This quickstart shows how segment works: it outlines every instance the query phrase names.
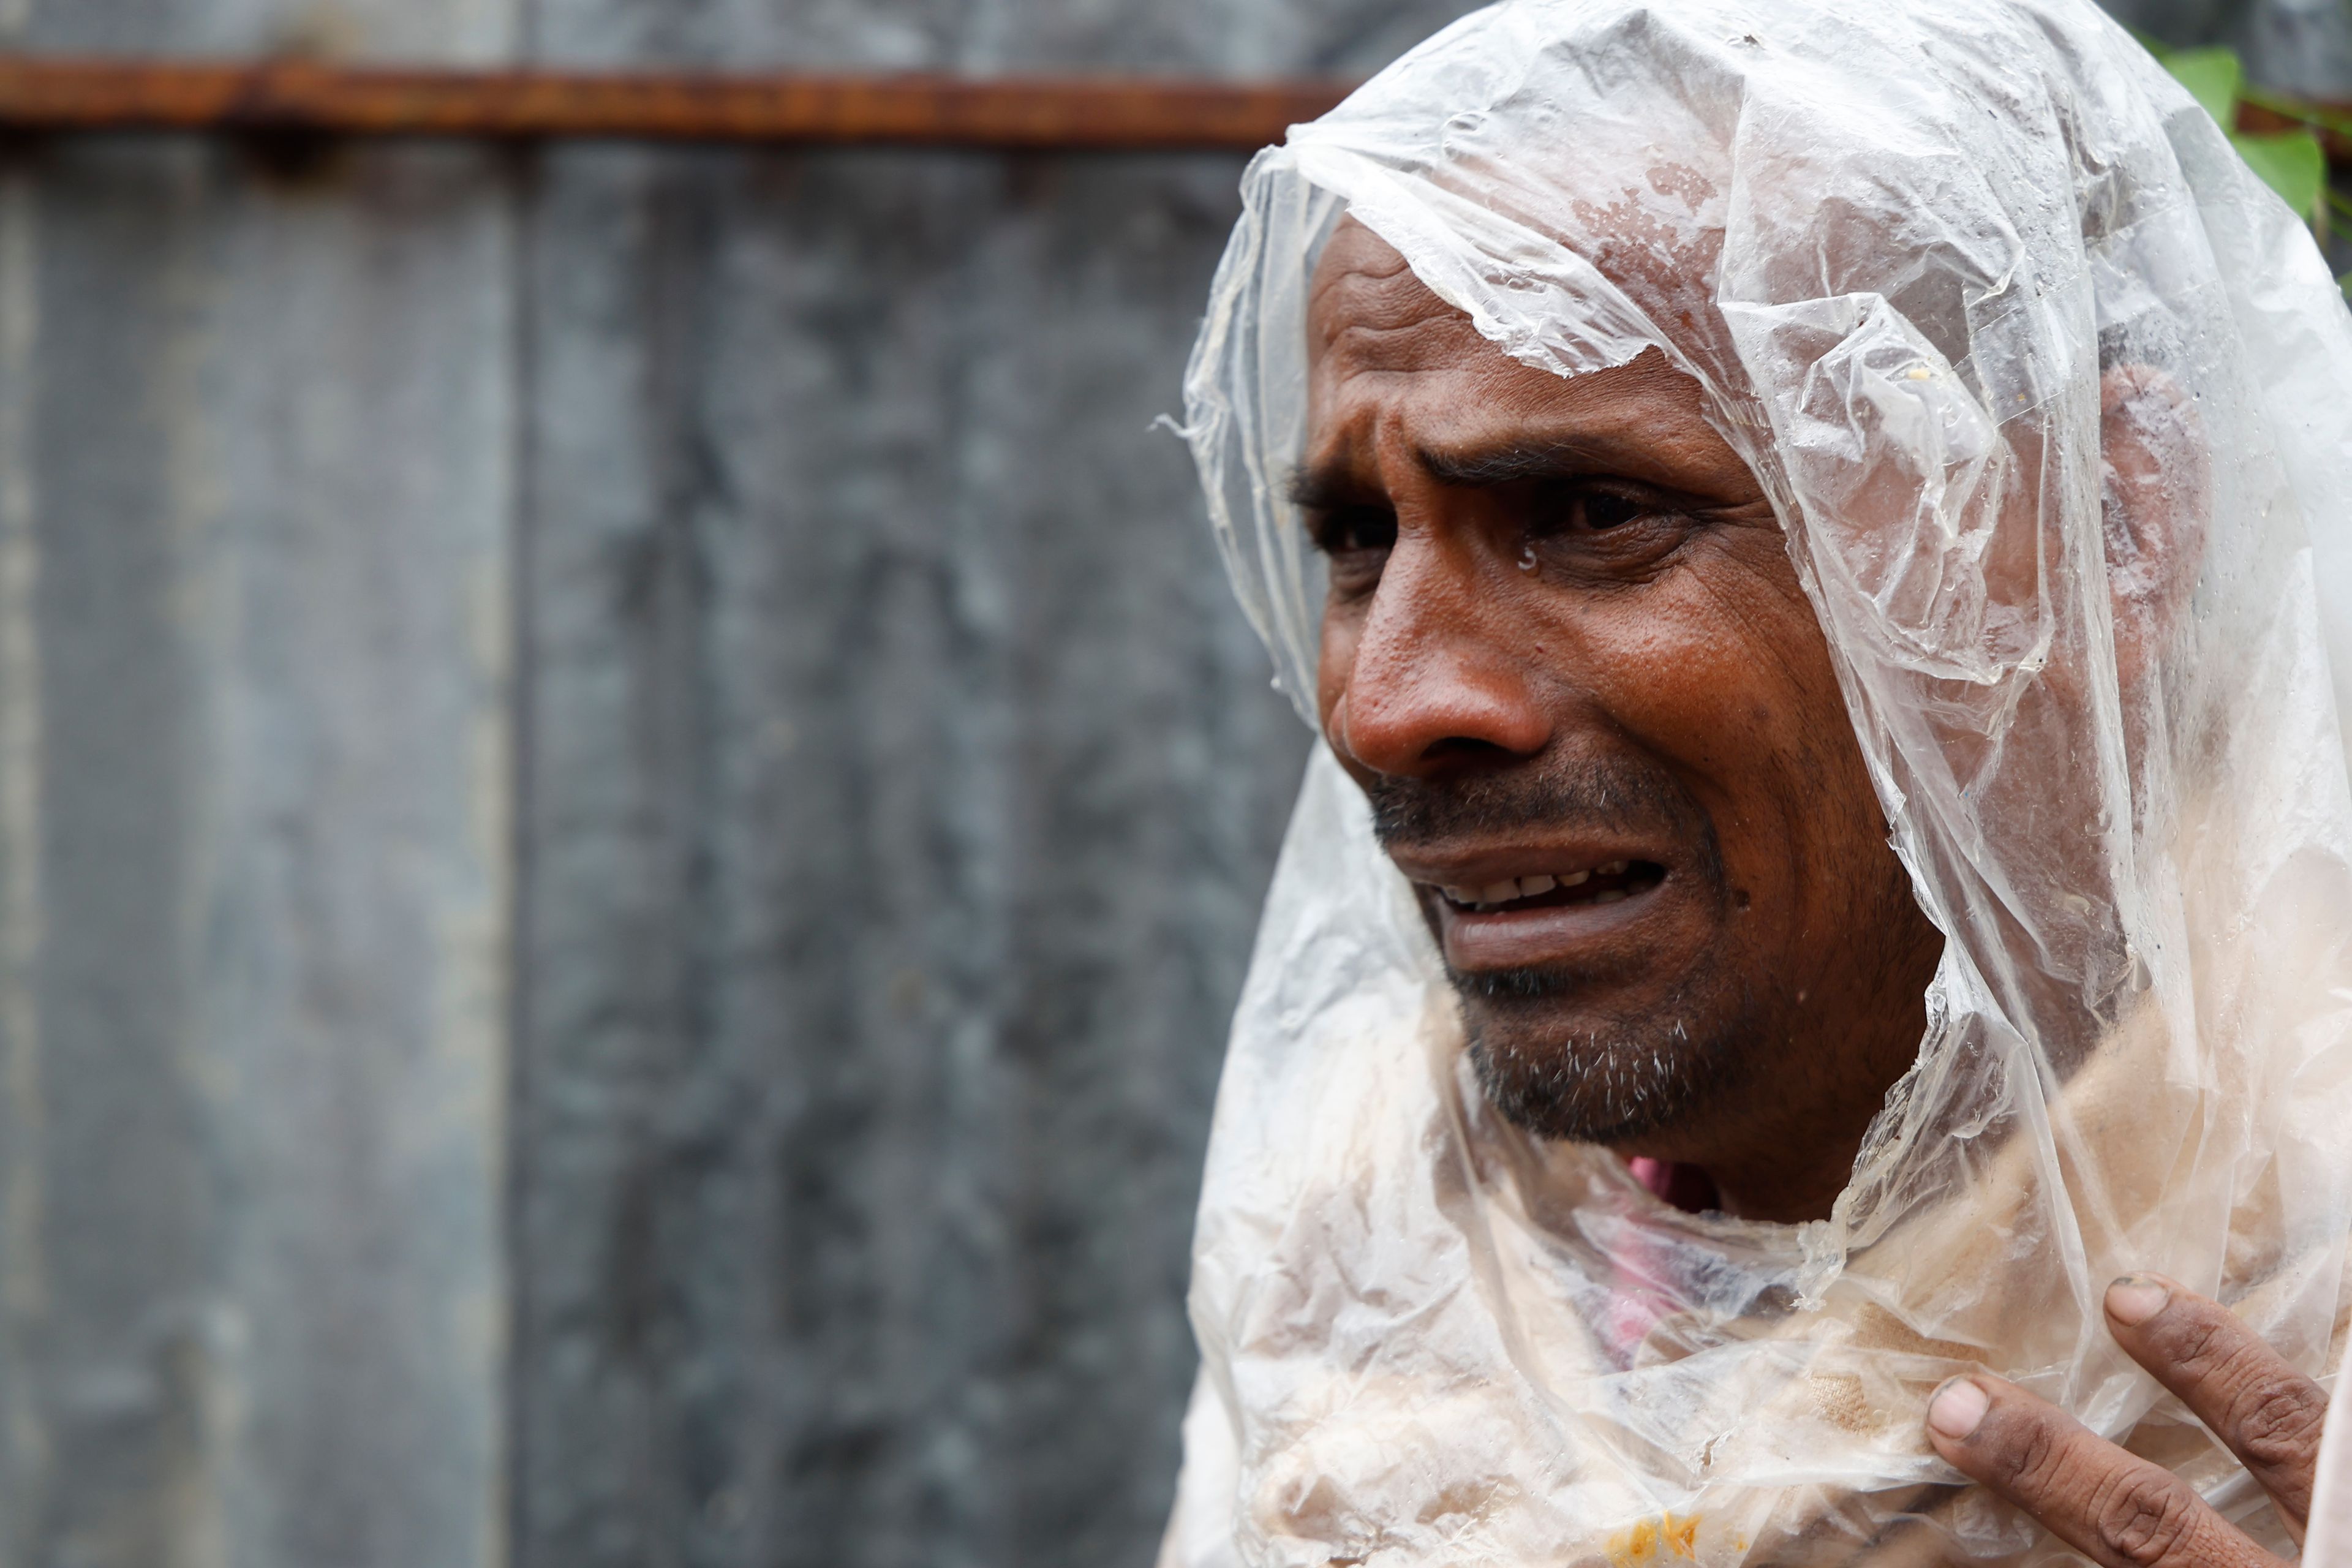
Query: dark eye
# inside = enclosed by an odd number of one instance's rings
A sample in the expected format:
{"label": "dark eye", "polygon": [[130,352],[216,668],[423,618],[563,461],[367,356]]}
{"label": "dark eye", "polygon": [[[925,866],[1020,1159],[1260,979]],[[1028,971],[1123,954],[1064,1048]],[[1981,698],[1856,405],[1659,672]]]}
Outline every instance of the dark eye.
{"label": "dark eye", "polygon": [[1397,525],[1393,514],[1371,508],[1349,508],[1327,513],[1312,523],[1316,545],[1328,554],[1339,555],[1389,551],[1394,547]]}
{"label": "dark eye", "polygon": [[1577,480],[1542,486],[1533,498],[1531,521],[1538,534],[1579,536],[1605,533],[1661,512],[1659,500],[1635,489]]}
{"label": "dark eye", "polygon": [[1601,532],[1634,521],[1657,509],[1629,496],[1597,490],[1586,490],[1579,493],[1573,500],[1570,526],[1587,531]]}
{"label": "dark eye", "polygon": [[1529,494],[1524,513],[1524,548],[1565,568],[1639,573],[1673,552],[1690,533],[1696,521],[1676,497],[1632,481],[1580,478],[1541,486]]}

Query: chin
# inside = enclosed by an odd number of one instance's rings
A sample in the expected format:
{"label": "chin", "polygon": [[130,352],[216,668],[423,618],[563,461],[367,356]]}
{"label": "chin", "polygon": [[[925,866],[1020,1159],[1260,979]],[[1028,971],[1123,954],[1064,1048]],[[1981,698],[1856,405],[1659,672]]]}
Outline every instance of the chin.
{"label": "chin", "polygon": [[1754,1037],[1745,1008],[1696,1005],[1696,991],[1720,988],[1684,986],[1655,1005],[1600,1012],[1590,1006],[1589,982],[1556,971],[1531,969],[1452,975],[1462,1004],[1471,1059],[1488,1101],[1508,1121],[1537,1137],[1641,1152],[1632,1146],[1677,1142],[1675,1132],[1706,1117],[1738,1079],[1739,1041]]}

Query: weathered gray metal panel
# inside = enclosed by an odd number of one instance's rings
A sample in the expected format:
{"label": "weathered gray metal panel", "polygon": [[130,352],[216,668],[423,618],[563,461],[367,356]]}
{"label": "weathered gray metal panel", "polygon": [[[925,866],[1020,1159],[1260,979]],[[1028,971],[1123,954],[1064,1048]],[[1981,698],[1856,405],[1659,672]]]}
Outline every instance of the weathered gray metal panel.
{"label": "weathered gray metal panel", "polygon": [[[191,686],[169,601],[171,542],[159,400],[130,398],[90,379],[55,385],[60,338],[73,341],[72,363],[97,373],[140,358],[172,311],[170,279],[152,267],[152,223],[129,246],[126,223],[78,223],[19,174],[0,200],[11,310],[24,317],[4,372],[22,400],[13,487],[35,504],[7,520],[17,580],[6,608],[9,804],[5,856],[29,895],[7,909],[9,1058],[6,1250],[10,1457],[5,1522],[18,1561],[37,1562],[66,1547],[100,1562],[161,1561],[173,1532],[166,1494],[200,1471],[207,1278],[217,1244],[204,1171],[202,1092],[173,1059],[190,985],[179,942],[187,826]],[[84,188],[135,195],[168,223],[173,172],[139,175],[89,161]],[[118,461],[82,431],[130,434],[141,452]],[[134,513],[131,527],[105,528],[93,514]],[[61,287],[83,292],[82,313],[57,297]]]}
{"label": "weathered gray metal panel", "polygon": [[63,153],[16,178],[8,210],[35,268],[26,550],[35,577],[15,637],[38,661],[4,692],[31,713],[26,769],[38,802],[6,850],[37,861],[37,928],[10,1016],[37,1030],[36,1058],[8,1124],[37,1135],[40,1159],[9,1163],[5,1208],[29,1214],[5,1267],[43,1280],[40,1302],[12,1321],[12,1399],[26,1427],[8,1520],[29,1562],[293,1563],[497,1561],[505,1297],[499,1236],[508,857],[505,691],[510,379],[478,345],[509,336],[503,211],[477,159],[450,154],[358,158],[331,193],[273,189],[198,149]]}
{"label": "weathered gray metal panel", "polygon": [[[503,1183],[510,855],[509,558],[515,464],[513,202],[502,163],[464,149],[345,152],[293,178],[206,144],[131,142],[16,153],[0,177],[0,1563],[110,1565],[495,1564],[505,1560]],[[40,47],[252,48],[284,36],[257,7],[76,4],[0,14]],[[385,4],[374,7],[394,44],[446,55],[484,44],[485,8]]]}
{"label": "weathered gray metal panel", "polygon": [[525,1102],[522,1538],[534,1563],[994,1563],[1135,1558],[1166,1505],[1174,1409],[1192,1363],[1179,1310],[1191,1192],[1223,1022],[1304,737],[1265,688],[1265,661],[1226,600],[1179,447],[1155,432],[1226,216],[1231,167],[1034,165],[887,156],[696,161],[589,154],[562,161],[536,227],[535,331],[545,377],[535,504]]}
{"label": "weathered gray metal panel", "polygon": [[217,468],[182,478],[183,493],[218,495],[212,632],[211,818],[194,838],[212,854],[201,1019],[216,1029],[225,1173],[250,1201],[224,1241],[226,1290],[247,1317],[248,1391],[230,1562],[492,1563],[499,1558],[506,1292],[502,1219],[510,855],[509,536],[514,479],[512,242],[500,171],[476,153],[447,150],[359,155],[331,192],[280,192],[248,180],[222,206],[227,233],[213,342],[228,351],[205,400]]}

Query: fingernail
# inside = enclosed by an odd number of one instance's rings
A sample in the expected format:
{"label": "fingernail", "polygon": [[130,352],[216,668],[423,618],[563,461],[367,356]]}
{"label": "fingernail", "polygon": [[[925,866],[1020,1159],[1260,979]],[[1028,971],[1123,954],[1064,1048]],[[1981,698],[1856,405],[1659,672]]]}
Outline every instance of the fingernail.
{"label": "fingernail", "polygon": [[1957,1377],[1947,1382],[1932,1397],[1927,1410],[1927,1425],[1939,1435],[1955,1439],[1967,1437],[1978,1427],[1990,1405],[1990,1395],[1982,1386],[1965,1377]]}
{"label": "fingernail", "polygon": [[2105,1299],[2105,1310],[2116,1321],[2127,1327],[2140,1325],[2163,1310],[2170,1296],[2166,1286],[2146,1276],[2127,1275],[2110,1285]]}

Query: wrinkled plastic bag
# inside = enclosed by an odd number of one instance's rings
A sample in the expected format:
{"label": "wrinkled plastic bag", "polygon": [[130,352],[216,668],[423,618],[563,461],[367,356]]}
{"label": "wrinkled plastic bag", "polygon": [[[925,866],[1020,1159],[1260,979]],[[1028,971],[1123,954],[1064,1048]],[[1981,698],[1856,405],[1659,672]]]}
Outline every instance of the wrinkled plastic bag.
{"label": "wrinkled plastic bag", "polygon": [[[1513,0],[1454,25],[1255,163],[1187,382],[1189,433],[1235,585],[1304,713],[1312,692],[1321,578],[1284,487],[1306,423],[1306,292],[1320,244],[1343,212],[1370,226],[1505,353],[1570,376],[1659,350],[1705,386],[1714,423],[1763,480],[1837,661],[1849,712],[1920,905],[1948,938],[1916,1066],[1894,1089],[1829,1220],[1788,1227],[1671,1210],[1604,1152],[1533,1141],[1482,1103],[1437,955],[1350,783],[1319,752],[1298,804],[1233,1033],[1200,1209],[1191,1309],[1205,1361],[1163,1565],[2035,1562],[2066,1553],[1937,1460],[1923,1440],[1924,1400],[1950,1373],[1990,1366],[2189,1479],[2229,1516],[2284,1551],[2273,1515],[2235,1462],[2110,1342],[2097,1304],[2115,1275],[2154,1268],[2221,1298],[2315,1375],[2341,1353],[2352,1198],[2352,817],[2341,722],[2352,658],[2352,322],[2309,237],[2180,87],[2087,0]],[[2118,389],[2152,465],[2103,462],[2102,395]],[[2185,610],[2147,586],[2161,552],[2201,560]],[[2136,485],[2175,521],[2161,540],[2118,524]]]}

